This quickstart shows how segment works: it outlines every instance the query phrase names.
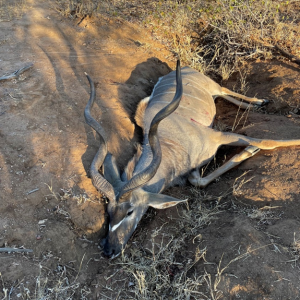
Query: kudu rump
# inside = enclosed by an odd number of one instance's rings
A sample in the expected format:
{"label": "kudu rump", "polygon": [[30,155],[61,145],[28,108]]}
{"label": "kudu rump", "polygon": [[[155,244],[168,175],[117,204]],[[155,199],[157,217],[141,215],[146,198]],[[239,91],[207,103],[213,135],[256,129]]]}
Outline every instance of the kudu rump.
{"label": "kudu rump", "polygon": [[[217,97],[222,97],[244,108],[255,105],[262,105],[268,101],[241,95],[220,86],[209,78],[188,67],[181,68],[178,60],[176,70],[159,79],[151,95],[140,102],[136,112],[135,120],[138,125],[143,128],[143,142],[140,148],[128,164],[121,176],[114,157],[108,152],[106,142],[100,133],[102,129],[98,122],[92,117],[90,111],[93,105],[95,97],[95,89],[91,78],[87,75],[91,88],[90,98],[85,109],[85,120],[98,133],[100,140],[100,147],[93,160],[90,170],[90,174],[94,186],[109,200],[107,209],[109,216],[109,230],[108,235],[104,241],[104,255],[111,257],[117,256],[122,250],[149,206],[159,209],[167,208],[187,200],[182,200],[166,195],[160,194],[165,188],[178,184],[182,184],[188,179],[190,183],[196,186],[203,187],[222,174],[255,154],[261,149],[272,149],[283,146],[300,145],[300,140],[265,140],[252,138],[233,133],[217,131],[211,128],[217,111],[213,100]],[[201,178],[199,169],[213,158],[217,150],[221,145],[242,146],[246,147],[241,153],[236,155],[229,161],[206,177]],[[236,100],[233,96],[244,99],[247,103]],[[102,175],[98,172],[102,166]]]}

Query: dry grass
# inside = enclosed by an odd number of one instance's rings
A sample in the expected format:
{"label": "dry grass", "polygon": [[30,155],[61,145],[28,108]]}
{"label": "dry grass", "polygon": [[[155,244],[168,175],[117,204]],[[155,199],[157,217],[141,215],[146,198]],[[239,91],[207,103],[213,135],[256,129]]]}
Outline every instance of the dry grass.
{"label": "dry grass", "polygon": [[42,261],[38,265],[40,270],[39,275],[35,279],[35,286],[32,290],[32,285],[22,280],[9,287],[5,286],[4,279],[0,272],[0,286],[2,285],[3,296],[2,300],[16,299],[27,300],[50,300],[54,299],[59,300],[74,299],[74,297],[77,299],[88,300],[91,293],[89,288],[80,284],[77,280],[78,276],[74,276],[70,274],[65,266],[58,264],[56,269],[52,271],[42,265]]}
{"label": "dry grass", "polygon": [[[272,57],[272,46],[278,44],[284,47],[294,54],[299,54],[299,26],[296,13],[291,11],[291,3],[279,1],[254,1],[248,0],[236,1],[228,0],[226,1],[217,1],[215,4],[209,3],[201,9],[202,12],[198,21],[198,26],[199,42],[205,45],[209,57],[216,56],[215,61],[215,67],[220,67],[218,72],[225,80],[222,70],[223,66],[232,66],[236,68],[240,67],[247,60],[260,57],[268,59]],[[290,33],[287,38],[287,32]]]}
{"label": "dry grass", "polygon": [[[120,0],[109,1],[73,0],[59,0],[56,7],[63,15],[81,17],[97,13],[104,14],[117,18],[124,18],[129,21],[136,22],[152,31],[153,35],[162,41],[176,56],[180,58],[184,65],[188,65],[204,73],[214,73],[226,81],[233,72],[242,72],[246,62],[256,58],[270,59],[277,51],[273,46],[278,45],[296,56],[300,57],[300,32],[299,15],[300,5],[298,1],[281,1],[225,0],[221,1],[195,0],[178,1],[172,0],[164,1],[132,0],[128,1]],[[245,91],[245,87],[241,81],[241,89]]]}
{"label": "dry grass", "polygon": [[[165,224],[151,233],[150,241],[145,248],[139,241],[133,245],[116,260],[111,263],[124,272],[123,277],[127,278],[126,286],[128,287],[119,295],[121,299],[170,299],[209,299],[211,294],[217,296],[211,299],[218,299],[217,295],[219,292],[207,286],[211,279],[209,274],[198,274],[194,266],[201,261],[205,263],[206,248],[201,248],[201,235],[199,235],[199,229],[208,224],[221,212],[219,204],[210,209],[206,208],[200,201],[194,201],[189,209],[180,209],[182,215],[180,219],[176,221],[174,225],[168,224],[168,231],[165,230]],[[194,249],[186,249],[186,242],[193,239]],[[198,200],[205,198],[205,194],[195,190]]]}
{"label": "dry grass", "polygon": [[[290,247],[290,253],[292,254],[293,258],[292,262],[296,265],[299,261],[300,257],[300,238],[296,238],[296,234],[294,231],[294,240]],[[297,234],[298,236],[298,233]]]}
{"label": "dry grass", "polygon": [[252,208],[247,210],[248,217],[254,220],[256,220],[258,226],[263,225],[270,225],[270,222],[281,218],[282,212],[277,209],[281,207],[264,207],[260,208]]}
{"label": "dry grass", "polygon": [[[221,287],[225,274],[230,266],[240,260],[248,258],[254,253],[271,245],[269,244],[253,248],[249,247],[242,253],[238,252],[237,256],[226,262],[222,256],[217,264],[207,261],[206,256],[208,251],[202,242],[202,236],[199,232],[205,226],[218,217],[224,208],[219,204],[220,198],[213,199],[198,189],[192,189],[193,199],[190,209],[180,209],[181,217],[174,225],[167,224],[168,230],[164,224],[159,228],[152,231],[150,240],[146,247],[138,240],[118,258],[110,263],[117,271],[108,279],[114,282],[122,281],[122,287],[120,291],[120,284],[106,286],[107,290],[105,294],[107,299],[119,299],[210,299],[214,300],[223,299],[223,293]],[[239,212],[243,211],[249,217],[256,220],[260,223],[277,217],[272,208],[266,209],[250,209],[240,208]],[[207,207],[201,203],[209,198],[211,207]],[[123,273],[118,277],[119,270]],[[210,265],[210,271],[205,267]]]}
{"label": "dry grass", "polygon": [[[32,269],[38,268],[37,276],[36,276],[26,280],[22,279],[9,286],[6,282],[5,274],[0,274],[0,288],[3,293],[3,297],[1,291],[2,300],[18,299],[27,300],[50,300],[55,299],[59,300],[74,299],[80,299],[84,300],[91,299],[91,289],[86,285],[79,282],[79,276],[83,268],[84,254],[81,260],[80,266],[77,270],[67,264],[60,263],[60,259],[53,254],[50,250],[45,250],[39,259],[34,257],[35,265]],[[61,193],[56,193],[53,188],[51,182],[51,185],[46,184],[50,193],[45,196],[46,200],[52,198],[61,203],[69,199],[76,201],[79,206],[83,204],[87,201],[93,201],[84,194],[75,195],[69,190],[62,190]],[[56,210],[56,214],[61,216],[62,220],[66,220],[72,223],[72,221],[69,213],[57,205]],[[54,269],[47,267],[50,261],[55,261],[56,267]],[[22,257],[28,259],[24,256]]]}
{"label": "dry grass", "polygon": [[[154,230],[148,235],[149,241],[145,243],[138,239],[145,238],[145,234],[140,233],[135,240],[125,252],[118,258],[111,262],[111,266],[123,271],[120,280],[124,282],[122,290],[118,295],[118,299],[212,299],[216,300],[222,298],[222,293],[218,288],[222,275],[229,265],[245,255],[241,255],[224,266],[222,260],[215,267],[215,274],[211,274],[205,270],[205,265],[210,263],[206,261],[206,257],[207,249],[202,244],[202,238],[200,231],[203,227],[208,225],[222,212],[223,208],[219,203],[220,197],[214,199],[201,190],[195,188],[191,190],[192,196],[190,207],[182,207],[178,209],[181,218],[163,224],[160,228]],[[111,291],[116,291],[113,286],[107,286],[107,297]],[[117,271],[110,279],[116,283],[118,280]],[[196,267],[199,263],[204,264],[204,268],[200,270]],[[116,299],[113,294],[106,299]],[[207,200],[209,200],[205,206],[202,202]],[[186,244],[190,244],[188,249]]]}
{"label": "dry grass", "polygon": [[[201,292],[201,288],[205,283],[204,276],[198,276],[191,271],[192,274],[188,276],[188,273],[197,262],[205,259],[206,249],[197,248],[194,259],[190,258],[179,262],[177,258],[179,249],[182,247],[181,241],[177,238],[166,236],[164,241],[163,239],[158,252],[155,252],[149,249],[149,254],[142,254],[138,252],[131,251],[113,264],[123,269],[128,277],[131,288],[126,293],[128,297],[135,295],[133,299],[161,299],[161,297],[172,297],[172,299],[188,299],[192,296],[196,297],[205,295]],[[155,237],[160,232],[156,231],[153,235],[153,249],[156,248]]]}
{"label": "dry grass", "polygon": [[29,8],[29,1],[27,0],[12,0],[8,2],[7,0],[0,0],[0,22],[8,22],[16,18],[21,18],[25,10]]}
{"label": "dry grass", "polygon": [[73,18],[81,18],[90,17],[100,11],[100,6],[102,2],[101,0],[57,0],[55,5],[54,6],[55,9],[61,14],[66,17]]}

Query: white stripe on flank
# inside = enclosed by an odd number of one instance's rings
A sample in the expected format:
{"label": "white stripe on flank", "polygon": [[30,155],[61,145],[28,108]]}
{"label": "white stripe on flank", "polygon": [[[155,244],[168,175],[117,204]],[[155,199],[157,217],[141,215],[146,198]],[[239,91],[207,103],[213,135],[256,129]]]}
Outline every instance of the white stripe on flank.
{"label": "white stripe on flank", "polygon": [[[189,83],[193,83],[199,87],[199,88],[196,87],[192,85],[191,86],[199,90],[204,91],[202,90],[206,91],[206,89],[202,87],[206,82],[201,83],[201,81],[199,84],[199,78],[196,77],[190,74],[185,75],[184,73],[183,75],[184,79],[188,81],[182,84],[185,85],[186,85]],[[156,88],[156,85],[160,87],[161,86],[169,86],[167,85],[173,86],[171,85],[176,86],[176,82],[174,78],[170,78],[166,79],[163,77],[160,78],[164,79],[164,82],[160,83],[160,79],[155,86]],[[155,90],[155,88],[152,93],[153,94]],[[201,75],[204,75],[200,73],[198,73]],[[172,83],[167,83],[170,82]],[[196,73],[195,75],[197,75]]]}
{"label": "white stripe on flank", "polygon": [[[202,85],[197,82],[193,80],[190,80],[188,77],[189,81],[185,83],[183,81],[183,86],[190,86],[197,90],[198,90],[202,92],[203,91],[207,91],[204,87],[203,89],[203,85]],[[172,83],[165,83],[167,84],[160,83],[158,87],[157,88],[165,87],[167,86],[171,86],[176,87],[176,81],[175,83],[173,79]],[[193,84],[190,84],[191,82],[195,84],[196,85],[198,86],[191,85]],[[152,95],[154,94],[154,90],[153,89]]]}
{"label": "white stripe on flank", "polygon": [[116,230],[121,224],[123,221],[122,219],[118,224],[114,225],[111,229],[112,232]]}
{"label": "white stripe on flank", "polygon": [[[188,97],[193,98],[201,102],[207,103],[204,101],[206,100],[195,96],[193,96],[189,94],[183,93],[182,95],[188,98]],[[155,96],[151,98],[151,101],[157,97],[163,95],[167,94],[171,94],[174,95],[174,92],[164,92],[162,93],[156,94]]]}
{"label": "white stripe on flank", "polygon": [[[180,108],[181,108],[195,112],[195,109],[184,106],[180,106]],[[154,103],[164,103],[168,104],[171,102],[163,101],[157,101]]]}

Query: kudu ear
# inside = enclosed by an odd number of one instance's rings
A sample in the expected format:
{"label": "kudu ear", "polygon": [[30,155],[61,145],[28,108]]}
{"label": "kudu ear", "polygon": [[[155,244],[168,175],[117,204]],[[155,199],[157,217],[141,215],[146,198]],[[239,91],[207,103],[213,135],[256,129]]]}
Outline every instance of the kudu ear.
{"label": "kudu ear", "polygon": [[113,155],[109,153],[106,156],[102,166],[103,170],[103,175],[106,180],[113,185],[114,188],[116,188],[122,185],[123,185],[120,177],[120,173],[116,163],[116,161]]}
{"label": "kudu ear", "polygon": [[161,194],[159,194],[147,192],[146,195],[147,204],[152,207],[158,209],[163,209],[177,205],[177,204],[182,202],[186,202],[188,199],[181,200],[173,197]]}

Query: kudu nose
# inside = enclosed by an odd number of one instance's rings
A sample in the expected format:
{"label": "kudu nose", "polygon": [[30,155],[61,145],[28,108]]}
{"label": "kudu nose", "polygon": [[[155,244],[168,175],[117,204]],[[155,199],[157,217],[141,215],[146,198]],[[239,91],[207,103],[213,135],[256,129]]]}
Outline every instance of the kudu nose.
{"label": "kudu nose", "polygon": [[110,257],[114,256],[115,252],[115,250],[108,247],[104,247],[103,252],[104,256],[108,258],[112,258]]}
{"label": "kudu nose", "polygon": [[107,238],[105,238],[100,241],[100,245],[103,249],[103,255],[108,258],[110,258],[115,255],[116,252],[114,248],[110,247],[110,246],[108,242]]}
{"label": "kudu nose", "polygon": [[104,252],[104,256],[107,258],[111,258],[115,255],[114,254],[113,252],[115,251],[107,251],[109,252]]}
{"label": "kudu nose", "polygon": [[99,243],[99,246],[103,249],[105,246],[107,242],[107,238],[102,238]]}

